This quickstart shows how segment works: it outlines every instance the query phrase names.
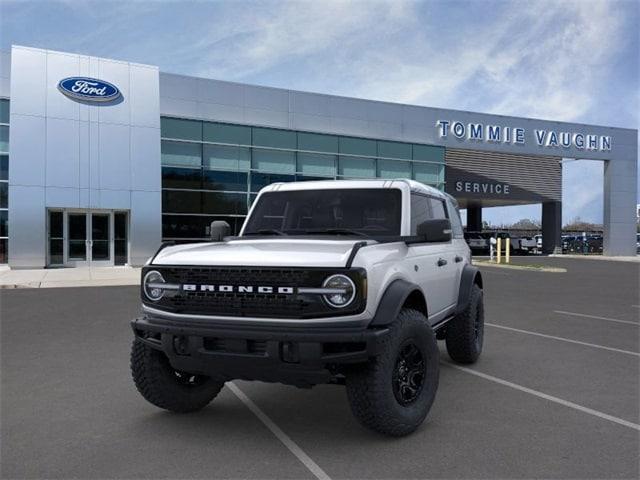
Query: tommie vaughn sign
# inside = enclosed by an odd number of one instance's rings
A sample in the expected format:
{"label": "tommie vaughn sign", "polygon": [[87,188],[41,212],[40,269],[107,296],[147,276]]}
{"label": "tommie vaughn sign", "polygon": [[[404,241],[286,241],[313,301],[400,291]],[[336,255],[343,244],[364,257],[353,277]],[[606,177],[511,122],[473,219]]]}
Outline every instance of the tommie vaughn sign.
{"label": "tommie vaughn sign", "polygon": [[114,85],[108,82],[94,78],[84,77],[70,77],[61,80],[58,84],[58,88],[64,95],[75,99],[93,102],[108,102],[118,99],[121,95],[120,90]]}
{"label": "tommie vaughn sign", "polygon": [[[526,141],[526,132],[525,128],[497,125],[487,125],[480,123],[464,123],[459,121],[437,120],[436,125],[440,138],[446,138],[450,135],[457,139],[474,142],[502,143],[507,144],[524,145]],[[611,151],[612,138],[609,136],[539,129],[534,129],[534,140],[538,146],[545,148],[568,148],[572,147],[594,151]]]}

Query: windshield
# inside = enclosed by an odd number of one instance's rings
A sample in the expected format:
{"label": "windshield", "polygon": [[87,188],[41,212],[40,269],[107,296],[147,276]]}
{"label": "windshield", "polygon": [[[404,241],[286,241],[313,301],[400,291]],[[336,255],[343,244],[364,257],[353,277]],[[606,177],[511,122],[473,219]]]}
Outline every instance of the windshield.
{"label": "windshield", "polygon": [[323,190],[310,190],[271,192],[261,195],[246,225],[243,235],[298,235],[315,234],[369,236],[400,236],[401,208],[401,191],[397,189],[325,189]]}

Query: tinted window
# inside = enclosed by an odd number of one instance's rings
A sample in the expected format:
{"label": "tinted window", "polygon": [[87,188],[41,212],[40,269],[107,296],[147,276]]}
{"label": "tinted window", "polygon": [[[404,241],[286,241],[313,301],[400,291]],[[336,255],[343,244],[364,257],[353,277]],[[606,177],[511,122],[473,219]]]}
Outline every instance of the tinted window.
{"label": "tinted window", "polygon": [[401,192],[396,189],[332,189],[322,190],[270,192],[261,196],[248,222],[245,234],[255,233],[261,230],[275,229],[290,234],[320,233],[324,230],[335,229],[343,229],[352,230],[373,236],[394,236],[400,234],[401,209]]}
{"label": "tinted window", "polygon": [[448,201],[447,205],[449,212],[449,217],[451,222],[452,232],[454,238],[464,238],[464,233],[460,216],[458,209],[454,206],[452,202]]}
{"label": "tinted window", "polygon": [[247,174],[239,172],[230,172],[210,170],[205,170],[203,173],[203,188],[210,190],[242,191],[247,191]]}
{"label": "tinted window", "polygon": [[444,202],[443,200],[434,198],[429,198],[429,202],[431,211],[432,219],[447,219],[448,217],[446,213]]}
{"label": "tinted window", "polygon": [[429,200],[426,196],[411,194],[411,235],[417,235],[417,226],[430,218],[429,205]]}
{"label": "tinted window", "polygon": [[163,188],[173,188],[196,189],[202,188],[201,169],[168,167],[162,167],[162,184]]}

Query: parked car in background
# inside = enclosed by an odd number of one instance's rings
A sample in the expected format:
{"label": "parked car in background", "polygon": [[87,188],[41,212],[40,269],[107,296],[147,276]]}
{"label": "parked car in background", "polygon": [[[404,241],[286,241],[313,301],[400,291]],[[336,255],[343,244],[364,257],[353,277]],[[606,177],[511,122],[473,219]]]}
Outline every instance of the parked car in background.
{"label": "parked car in background", "polygon": [[473,253],[481,253],[483,254],[487,252],[489,248],[489,239],[484,237],[480,232],[465,232],[464,237],[469,247]]}
{"label": "parked car in background", "polygon": [[521,237],[519,240],[519,248],[522,253],[526,254],[535,252],[537,248],[537,240],[533,237]]}

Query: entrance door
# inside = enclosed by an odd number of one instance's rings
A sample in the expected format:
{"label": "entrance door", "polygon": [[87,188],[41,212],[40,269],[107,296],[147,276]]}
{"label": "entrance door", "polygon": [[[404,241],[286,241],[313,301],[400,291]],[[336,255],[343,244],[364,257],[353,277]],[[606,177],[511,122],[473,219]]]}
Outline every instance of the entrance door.
{"label": "entrance door", "polygon": [[88,239],[87,213],[69,213],[67,215],[67,257],[65,264],[72,266],[88,266],[89,262],[88,255],[89,237]]}
{"label": "entrance door", "polygon": [[90,261],[93,266],[106,266],[113,265],[112,255],[111,228],[113,214],[110,212],[108,213],[91,213],[88,217],[90,224],[90,229],[91,235],[89,240],[90,254]]}
{"label": "entrance door", "polygon": [[48,215],[48,244],[47,253],[49,266],[67,266],[72,267],[125,265],[128,261],[128,212],[60,210],[49,210]]}

